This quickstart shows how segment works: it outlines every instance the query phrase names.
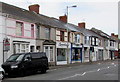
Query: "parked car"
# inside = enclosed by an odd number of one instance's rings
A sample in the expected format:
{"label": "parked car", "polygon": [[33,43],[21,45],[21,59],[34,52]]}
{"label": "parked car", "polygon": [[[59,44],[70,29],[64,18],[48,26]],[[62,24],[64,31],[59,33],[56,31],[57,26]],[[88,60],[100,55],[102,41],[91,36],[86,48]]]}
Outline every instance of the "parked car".
{"label": "parked car", "polygon": [[0,66],[0,80],[3,80],[4,79],[4,75],[5,73],[4,69]]}
{"label": "parked car", "polygon": [[17,75],[15,74],[23,76],[27,74],[32,72],[36,72],[40,71],[41,73],[45,73],[47,69],[49,69],[48,63],[48,59],[46,55],[46,53],[42,52],[35,52],[31,53],[20,53],[11,55],[6,61],[6,62],[2,64],[2,67],[5,71],[6,75]]}

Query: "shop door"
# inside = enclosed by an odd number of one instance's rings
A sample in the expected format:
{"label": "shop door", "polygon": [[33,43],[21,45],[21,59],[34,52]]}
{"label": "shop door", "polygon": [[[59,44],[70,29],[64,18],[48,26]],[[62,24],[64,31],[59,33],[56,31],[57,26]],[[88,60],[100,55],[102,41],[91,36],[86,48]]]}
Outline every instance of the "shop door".
{"label": "shop door", "polygon": [[53,62],[54,60],[54,50],[53,46],[44,46],[44,53],[45,51],[48,58],[48,62]]}

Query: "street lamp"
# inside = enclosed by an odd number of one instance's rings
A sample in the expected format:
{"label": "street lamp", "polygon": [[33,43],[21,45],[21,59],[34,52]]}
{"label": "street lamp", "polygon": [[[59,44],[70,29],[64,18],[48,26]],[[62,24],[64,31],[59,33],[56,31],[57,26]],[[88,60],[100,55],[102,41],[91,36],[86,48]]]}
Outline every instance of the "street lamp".
{"label": "street lamp", "polygon": [[68,9],[71,8],[78,7],[75,5],[71,6],[67,6],[67,14],[66,12],[67,18],[67,64],[69,64],[69,53],[68,50],[69,52],[68,47],[68,37],[69,39],[68,34]]}

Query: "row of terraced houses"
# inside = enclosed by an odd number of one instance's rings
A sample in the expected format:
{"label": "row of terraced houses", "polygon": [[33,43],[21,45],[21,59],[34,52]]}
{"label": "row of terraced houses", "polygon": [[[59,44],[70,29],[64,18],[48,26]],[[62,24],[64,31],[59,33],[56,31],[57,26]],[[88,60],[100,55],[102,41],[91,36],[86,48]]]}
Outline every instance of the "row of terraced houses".
{"label": "row of terraced houses", "polygon": [[[102,31],[95,28],[89,29],[86,28],[86,22],[78,23],[78,25],[74,25],[67,22],[67,17],[66,15],[58,17],[60,18],[58,19],[54,18],[43,15],[39,12],[39,6],[38,4],[32,5],[29,6],[29,10],[27,10],[11,5],[1,2],[0,3],[0,30],[0,53],[1,51],[0,60],[0,64],[2,64],[11,54],[29,52],[46,52],[48,59],[50,65],[55,65],[68,64],[78,62],[82,63],[83,62],[89,62],[96,61],[113,59],[117,57],[118,57],[118,36],[113,33],[110,35],[107,34]],[[3,49],[7,46],[9,46],[7,52]],[[6,38],[9,44],[4,45]]]}

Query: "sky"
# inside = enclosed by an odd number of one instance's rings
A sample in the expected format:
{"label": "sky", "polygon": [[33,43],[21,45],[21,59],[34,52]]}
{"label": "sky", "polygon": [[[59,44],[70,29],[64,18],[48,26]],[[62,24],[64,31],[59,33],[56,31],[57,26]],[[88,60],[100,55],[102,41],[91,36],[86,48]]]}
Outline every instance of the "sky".
{"label": "sky", "polygon": [[23,8],[28,10],[28,6],[34,4],[39,4],[40,6],[40,14],[42,14],[50,17],[54,17],[58,19],[59,19],[59,16],[61,16],[65,15],[67,11],[66,8],[67,6],[71,6],[75,5],[78,7],[73,8],[69,8],[68,11],[68,22],[73,24],[78,25],[78,23],[82,22],[86,22],[86,27],[87,29],[91,29],[93,27],[103,31],[104,32],[110,35],[112,33],[118,34],[118,1],[120,0],[15,0],[0,0],[2,2],[8,3],[9,4],[14,5],[18,7]]}

